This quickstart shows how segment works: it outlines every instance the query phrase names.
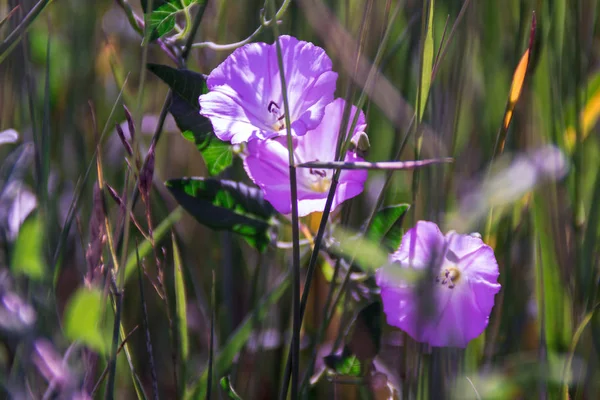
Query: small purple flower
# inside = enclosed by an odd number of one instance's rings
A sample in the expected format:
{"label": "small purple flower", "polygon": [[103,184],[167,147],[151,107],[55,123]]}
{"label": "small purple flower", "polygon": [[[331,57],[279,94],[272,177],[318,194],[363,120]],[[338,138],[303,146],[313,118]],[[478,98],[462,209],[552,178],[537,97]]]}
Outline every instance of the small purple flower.
{"label": "small purple flower", "polygon": [[[289,172],[289,156],[286,137],[278,137],[270,140],[256,140],[249,142],[247,147],[248,153],[244,161],[244,166],[251,179],[263,190],[265,197],[280,213],[287,214],[291,213],[291,198]],[[342,120],[345,103],[344,99],[336,99],[325,108],[325,115],[321,124],[301,137],[294,138],[294,154],[296,163],[315,161],[334,161],[339,130]],[[299,217],[324,209],[334,170],[297,168],[297,186]],[[340,173],[339,181],[332,205],[332,210],[344,201],[361,193],[368,175],[366,170],[345,170]],[[366,129],[365,115],[361,111],[353,134],[358,135]],[[365,161],[354,152],[347,152],[345,162]],[[357,111],[356,107],[352,106],[350,122]]]}
{"label": "small purple flower", "polygon": [[[473,235],[464,235],[451,231],[444,236],[434,222],[420,221],[404,235],[399,250],[390,256],[390,260],[395,264],[377,269],[376,280],[381,290],[381,295],[388,323],[403,330],[418,342],[424,342],[436,347],[466,347],[469,341],[480,335],[487,327],[495,296],[501,286],[497,282],[499,271],[493,250],[479,238]],[[425,272],[432,268],[433,282],[429,285],[404,281],[397,272],[411,268]],[[433,306],[433,310],[428,310],[424,307],[429,301]]]}
{"label": "small purple flower", "polygon": [[[220,139],[235,144],[256,139],[266,139],[286,134],[283,98],[275,44],[251,43],[236,50],[208,76],[207,85],[210,92],[200,96],[199,101],[202,114],[211,120],[216,136]],[[338,74],[332,71],[332,63],[323,49],[308,42],[300,41],[290,36],[279,36],[281,46],[290,112],[291,128],[293,135],[302,136],[309,130],[316,128],[322,120],[325,108],[333,99]]]}

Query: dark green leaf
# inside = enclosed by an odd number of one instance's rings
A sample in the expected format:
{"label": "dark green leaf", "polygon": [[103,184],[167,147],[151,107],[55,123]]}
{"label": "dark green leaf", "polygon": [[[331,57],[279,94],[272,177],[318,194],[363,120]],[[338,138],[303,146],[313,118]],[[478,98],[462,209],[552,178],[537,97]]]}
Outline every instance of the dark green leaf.
{"label": "dark green leaf", "polygon": [[198,100],[199,96],[207,91],[204,75],[185,69],[177,69],[165,65],[155,64],[148,64],[147,66],[149,70],[162,80],[172,89],[174,93],[181,97],[182,100],[199,110]]}
{"label": "dark green leaf", "polygon": [[233,157],[232,145],[218,140],[212,131],[212,126],[209,119],[200,114],[199,96],[208,91],[203,75],[187,70],[179,70],[163,65],[149,64],[147,68],[169,85],[173,91],[173,98],[170,107],[170,111],[183,135],[188,140],[195,144],[202,155],[208,168],[209,174],[216,175],[226,168],[232,163]]}
{"label": "dark green leaf", "polygon": [[167,181],[166,185],[178,202],[200,223],[217,230],[228,230],[242,235],[249,244],[261,251],[266,249],[271,240],[271,230],[272,226],[270,220],[275,212],[272,206],[264,200],[261,191],[237,182],[206,178],[186,178]]}
{"label": "dark green leaf", "polygon": [[185,138],[195,144],[201,152],[206,145],[208,141],[215,137],[212,131],[212,125],[209,119],[201,115],[197,96],[195,103],[189,103],[179,95],[175,93],[170,107],[170,111],[173,116],[178,127],[182,132]]}
{"label": "dark green leaf", "polygon": [[235,400],[242,400],[241,398],[234,389],[233,387],[229,376],[224,376],[220,381],[221,388],[224,390],[229,398]]}
{"label": "dark green leaf", "polygon": [[369,229],[366,235],[368,239],[372,240],[374,242],[381,243],[386,247],[388,251],[396,251],[401,241],[402,233],[402,223],[405,216],[411,205],[407,204],[398,204],[380,209],[375,216]]}
{"label": "dark green leaf", "polygon": [[[289,286],[290,280],[284,276],[272,291],[263,298],[251,314],[246,317],[221,349],[215,360],[214,367],[216,376],[223,376],[231,366],[235,357],[242,349],[250,337],[254,326],[262,322],[266,316],[270,307],[279,302],[279,301]],[[186,399],[205,399],[208,380],[208,369],[206,369],[198,381],[189,388],[184,397]]]}
{"label": "dark green leaf", "polygon": [[360,311],[354,323],[354,329],[351,337],[347,344],[350,350],[361,360],[371,361],[378,353],[381,345],[382,325],[382,307],[380,302],[377,301],[365,307]]}

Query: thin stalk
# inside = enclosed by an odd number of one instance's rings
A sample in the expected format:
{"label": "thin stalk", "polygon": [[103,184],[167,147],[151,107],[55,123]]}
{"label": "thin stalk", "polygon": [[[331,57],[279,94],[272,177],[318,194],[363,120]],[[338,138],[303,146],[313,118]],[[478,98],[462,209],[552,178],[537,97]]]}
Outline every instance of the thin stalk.
{"label": "thin stalk", "polygon": [[212,391],[213,374],[214,352],[214,341],[216,305],[216,291],[215,272],[213,267],[212,274],[211,301],[211,325],[210,329],[209,346],[208,372],[207,383],[206,399],[210,400]]}
{"label": "thin stalk", "polygon": [[142,271],[138,248],[138,244],[136,242],[136,255],[138,275],[138,281],[140,292],[140,298],[143,320],[143,325],[146,342],[146,350],[148,354],[148,358],[151,375],[151,380],[153,392],[153,398],[157,400],[159,399],[158,390],[158,380],[157,378],[151,339],[149,328],[147,310],[142,278]]}
{"label": "thin stalk", "polygon": [[21,22],[0,44],[0,64],[5,59],[15,46],[21,39],[23,35],[29,28],[34,21],[43,10],[50,2],[50,0],[41,0],[35,4],[29,12]]}
{"label": "thin stalk", "polygon": [[115,286],[113,293],[115,305],[115,314],[112,339],[113,347],[112,355],[109,361],[108,378],[105,398],[108,400],[114,399],[114,392],[116,364],[117,345],[121,326],[120,324],[122,308],[122,300],[123,294]]}
{"label": "thin stalk", "polygon": [[[341,169],[335,170],[317,234],[308,267],[300,308],[300,319],[302,319],[304,314],[312,281],[312,277],[315,269],[317,260],[332,204],[337,187]],[[387,42],[391,32],[391,27],[400,9],[399,4],[395,9],[393,13],[380,46],[377,52],[373,65],[358,101],[357,108],[359,110],[363,107],[367,96],[367,90],[374,78],[377,65],[381,62]],[[284,400],[287,396],[287,389],[291,371],[290,358],[288,357],[280,394],[280,400]],[[356,112],[354,118],[350,127],[349,132],[353,132],[356,126],[360,112]],[[349,140],[346,140],[341,149],[339,158],[346,153],[349,145]]]}
{"label": "thin stalk", "polygon": [[[297,399],[298,393],[300,337],[300,333],[302,317],[300,309],[300,248],[299,243],[300,239],[299,230],[298,204],[297,191],[297,180],[291,126],[290,112],[281,45],[279,41],[279,30],[276,22],[272,26],[275,37],[278,64],[281,86],[287,137],[287,141],[291,196],[292,214],[292,240],[293,244],[292,259],[292,277],[293,281],[292,290],[293,320],[291,350],[291,372],[292,399]],[[272,15],[276,15],[276,8],[273,0],[269,2]],[[287,382],[284,380],[285,391],[287,391]]]}
{"label": "thin stalk", "polygon": [[[194,18],[193,26],[187,39],[177,66],[181,68],[184,67],[190,52],[194,37],[198,30],[201,21],[207,6],[210,0],[206,0]],[[172,99],[172,91],[169,90],[162,107],[157,123],[156,129],[152,138],[150,146],[156,146],[162,134],[164,123],[166,119]],[[134,208],[139,196],[139,175],[135,186],[133,189],[133,194],[127,208],[129,213]],[[127,221],[120,230],[117,242],[118,244],[118,248],[122,248],[126,249],[124,242]],[[145,160],[140,170],[144,170],[147,160]],[[124,279],[124,273],[120,278],[120,279]]]}

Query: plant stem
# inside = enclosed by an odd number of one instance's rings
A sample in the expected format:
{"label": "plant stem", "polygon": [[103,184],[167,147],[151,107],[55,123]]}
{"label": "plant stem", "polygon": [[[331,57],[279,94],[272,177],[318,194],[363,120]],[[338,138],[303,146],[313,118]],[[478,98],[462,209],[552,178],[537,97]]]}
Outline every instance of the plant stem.
{"label": "plant stem", "polygon": [[[299,226],[297,190],[297,180],[291,126],[290,111],[281,45],[279,41],[279,30],[276,22],[272,26],[275,37],[275,41],[277,53],[277,57],[284,109],[287,138],[287,144],[289,156],[289,168],[292,214],[292,240],[293,244],[291,272],[293,281],[292,290],[293,320],[291,350],[291,371],[292,399],[297,399],[298,394],[300,334],[302,319],[302,314],[300,308],[300,265]],[[274,1],[269,1],[270,7],[275,21],[276,15],[276,10]],[[283,385],[282,393],[287,391],[287,380],[284,380]]]}

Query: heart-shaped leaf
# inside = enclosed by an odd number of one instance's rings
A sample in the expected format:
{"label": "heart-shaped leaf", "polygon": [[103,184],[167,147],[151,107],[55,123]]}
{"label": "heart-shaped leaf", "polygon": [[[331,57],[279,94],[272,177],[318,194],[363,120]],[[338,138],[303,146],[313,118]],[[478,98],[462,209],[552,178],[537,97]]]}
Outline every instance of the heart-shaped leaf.
{"label": "heart-shaped leaf", "polygon": [[[152,30],[150,36],[151,41],[162,37],[172,31],[175,27],[177,15],[180,13],[190,13],[191,6],[202,3],[205,0],[153,0],[151,10],[149,10],[149,0],[142,0],[142,6],[147,17],[148,28]],[[186,27],[184,27],[184,33]]]}
{"label": "heart-shaped leaf", "polygon": [[173,89],[173,99],[169,109],[184,137],[195,144],[203,157],[210,175],[217,175],[231,164],[233,160],[232,146],[228,143],[220,141],[214,134],[210,120],[200,114],[199,96],[208,92],[204,75],[192,71],[175,69],[165,65],[149,64],[147,68]]}
{"label": "heart-shaped leaf", "polygon": [[276,213],[272,206],[263,199],[262,192],[258,189],[249,187],[238,182],[208,178],[185,178],[166,181],[166,185],[177,201],[200,223],[216,230],[228,230],[243,236],[246,241],[261,252],[265,250],[271,241],[271,233],[273,226],[270,218]]}

